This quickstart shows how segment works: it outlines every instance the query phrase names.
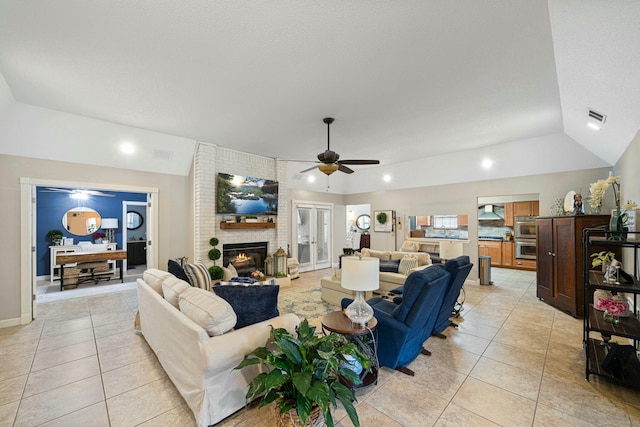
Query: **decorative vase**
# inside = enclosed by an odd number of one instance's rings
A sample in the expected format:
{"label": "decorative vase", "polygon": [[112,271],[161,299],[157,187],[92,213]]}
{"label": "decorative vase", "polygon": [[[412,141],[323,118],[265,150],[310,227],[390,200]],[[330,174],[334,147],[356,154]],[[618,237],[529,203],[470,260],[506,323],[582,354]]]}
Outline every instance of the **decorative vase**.
{"label": "decorative vase", "polygon": [[623,214],[619,211],[621,210],[617,210],[612,216],[610,220],[609,227],[610,234],[608,238],[610,240],[622,240],[622,241],[626,240],[626,236],[624,224],[624,219]]}
{"label": "decorative vase", "polygon": [[590,209],[590,213],[593,215],[600,215],[602,210],[602,206],[599,206],[595,207],[591,207]]}
{"label": "decorative vase", "polygon": [[276,426],[279,427],[321,427],[325,425],[322,413],[318,406],[314,406],[304,426],[302,426],[295,407],[282,415],[279,409],[275,406],[275,412]]}
{"label": "decorative vase", "polygon": [[609,313],[605,310],[603,313],[603,320],[605,321],[616,325],[620,323],[620,321],[619,316],[616,316]]}

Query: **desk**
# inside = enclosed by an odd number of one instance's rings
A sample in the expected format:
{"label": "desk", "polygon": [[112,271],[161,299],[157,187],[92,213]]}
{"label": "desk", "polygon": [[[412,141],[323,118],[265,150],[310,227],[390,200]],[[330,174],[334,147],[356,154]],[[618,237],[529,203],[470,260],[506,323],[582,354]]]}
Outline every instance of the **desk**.
{"label": "desk", "polygon": [[364,353],[370,358],[371,364],[369,370],[363,370],[360,375],[362,383],[358,385],[344,384],[351,389],[367,386],[377,382],[379,366],[377,358],[376,343],[376,339],[374,332],[377,325],[377,319],[374,317],[369,321],[366,328],[355,328],[349,318],[341,311],[334,311],[323,316],[321,320],[323,334],[327,331],[343,335],[349,340],[354,342],[360,349]]}
{"label": "desk", "polygon": [[[56,257],[56,264],[60,265],[60,276],[61,292],[64,288],[64,268],[65,264],[94,262],[109,261],[121,261],[127,259],[127,251],[123,250],[111,250],[113,251],[95,252],[83,252],[64,254],[58,254]],[[122,284],[123,282],[123,272],[122,261],[120,264],[120,278]]]}

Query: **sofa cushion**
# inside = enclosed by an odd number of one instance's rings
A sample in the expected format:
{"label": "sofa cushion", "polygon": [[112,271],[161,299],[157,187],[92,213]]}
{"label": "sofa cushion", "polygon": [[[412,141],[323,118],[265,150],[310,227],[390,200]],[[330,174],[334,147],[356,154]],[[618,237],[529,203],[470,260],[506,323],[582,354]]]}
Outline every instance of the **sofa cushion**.
{"label": "sofa cushion", "polygon": [[172,274],[178,278],[185,281],[185,282],[189,282],[189,280],[183,268],[179,263],[175,261],[170,259],[168,262],[168,272]]}
{"label": "sofa cushion", "polygon": [[179,294],[179,310],[194,322],[206,330],[209,336],[221,335],[230,330],[234,327],[237,321],[237,317],[230,304],[226,301],[213,293],[197,287],[192,287]]}
{"label": "sofa cushion", "polygon": [[211,286],[211,277],[206,266],[202,262],[198,262],[194,264],[190,263],[185,265],[184,269],[189,281],[192,286],[200,288],[206,290],[210,290]]}
{"label": "sofa cushion", "polygon": [[393,289],[395,287],[403,285],[407,278],[407,276],[398,273],[386,272],[379,272],[379,278],[380,282],[384,282],[396,285],[389,288]]}
{"label": "sofa cushion", "polygon": [[234,311],[237,317],[236,329],[242,328],[246,326],[279,316],[278,303],[279,285],[267,286],[257,284],[246,286],[223,286],[217,285],[212,288],[215,294],[222,298],[230,304]]}
{"label": "sofa cushion", "polygon": [[165,300],[166,300],[175,307],[179,309],[179,294],[191,287],[189,283],[176,277],[172,277],[167,279],[162,283],[162,287]]}
{"label": "sofa cushion", "polygon": [[418,261],[417,257],[409,255],[406,255],[400,260],[399,265],[398,271],[399,273],[404,275],[408,275],[410,270],[418,266]]}
{"label": "sofa cushion", "polygon": [[421,243],[418,250],[422,252],[434,253],[438,253],[440,252],[439,247],[439,243]]}
{"label": "sofa cushion", "polygon": [[156,269],[148,269],[143,272],[143,279],[151,288],[155,290],[158,294],[163,295],[162,284],[167,278],[174,277],[171,273],[164,271]]}
{"label": "sofa cushion", "polygon": [[418,252],[420,249],[421,243],[419,242],[411,241],[408,240],[404,241],[400,249],[400,251],[407,252]]}
{"label": "sofa cushion", "polygon": [[390,254],[391,256],[390,252],[386,251],[382,251],[372,250],[368,248],[363,248],[361,252],[363,257],[372,257],[377,258],[381,260],[387,260],[391,259]]}
{"label": "sofa cushion", "polygon": [[382,272],[390,272],[397,273],[399,272],[400,260],[380,260],[379,269]]}
{"label": "sofa cushion", "polygon": [[431,264],[431,260],[429,254],[422,252],[402,252],[399,251],[395,252],[390,252],[390,260],[401,260],[404,256],[409,255],[416,257],[418,260],[418,265],[427,265]]}

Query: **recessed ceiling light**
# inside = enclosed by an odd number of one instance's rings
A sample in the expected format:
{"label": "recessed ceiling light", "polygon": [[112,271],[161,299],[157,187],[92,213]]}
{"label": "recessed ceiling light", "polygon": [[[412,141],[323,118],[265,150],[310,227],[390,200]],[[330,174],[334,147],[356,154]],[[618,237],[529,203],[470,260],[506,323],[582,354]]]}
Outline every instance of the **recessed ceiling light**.
{"label": "recessed ceiling light", "polygon": [[311,175],[309,175],[307,179],[309,183],[315,182],[315,178],[316,180],[315,176]]}
{"label": "recessed ceiling light", "polygon": [[588,121],[587,126],[590,128],[596,131],[599,131],[600,129],[600,127],[596,124]]}
{"label": "recessed ceiling light", "polygon": [[389,174],[385,174],[383,177],[383,180],[386,182],[390,182],[392,178],[391,177]]}
{"label": "recessed ceiling light", "polygon": [[129,143],[122,143],[120,146],[120,150],[125,154],[130,155],[134,153],[135,151],[135,147],[133,144]]}
{"label": "recessed ceiling light", "polygon": [[487,158],[482,161],[482,167],[486,169],[488,169],[492,167],[493,163],[490,159]]}

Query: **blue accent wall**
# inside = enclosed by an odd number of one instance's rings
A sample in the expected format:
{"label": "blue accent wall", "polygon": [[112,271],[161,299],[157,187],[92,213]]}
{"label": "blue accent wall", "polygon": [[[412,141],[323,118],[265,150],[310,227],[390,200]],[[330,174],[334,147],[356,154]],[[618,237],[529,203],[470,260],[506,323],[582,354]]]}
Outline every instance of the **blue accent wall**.
{"label": "blue accent wall", "polygon": [[44,187],[37,187],[36,204],[36,218],[37,276],[44,276],[50,273],[50,261],[49,246],[53,244],[46,238],[46,234],[53,229],[61,230],[64,237],[74,238],[74,245],[81,241],[92,241],[91,235],[83,236],[74,235],[65,230],[62,224],[62,219],[65,213],[70,209],[81,206],[93,209],[99,213],[102,218],[118,218],[118,224],[119,228],[115,230],[115,241],[118,245],[118,249],[123,249],[122,232],[125,222],[122,217],[123,201],[147,202],[147,193],[114,192],[110,191],[106,192],[116,197],[90,196],[88,200],[80,201],[72,199],[69,193],[59,192],[46,192]]}

